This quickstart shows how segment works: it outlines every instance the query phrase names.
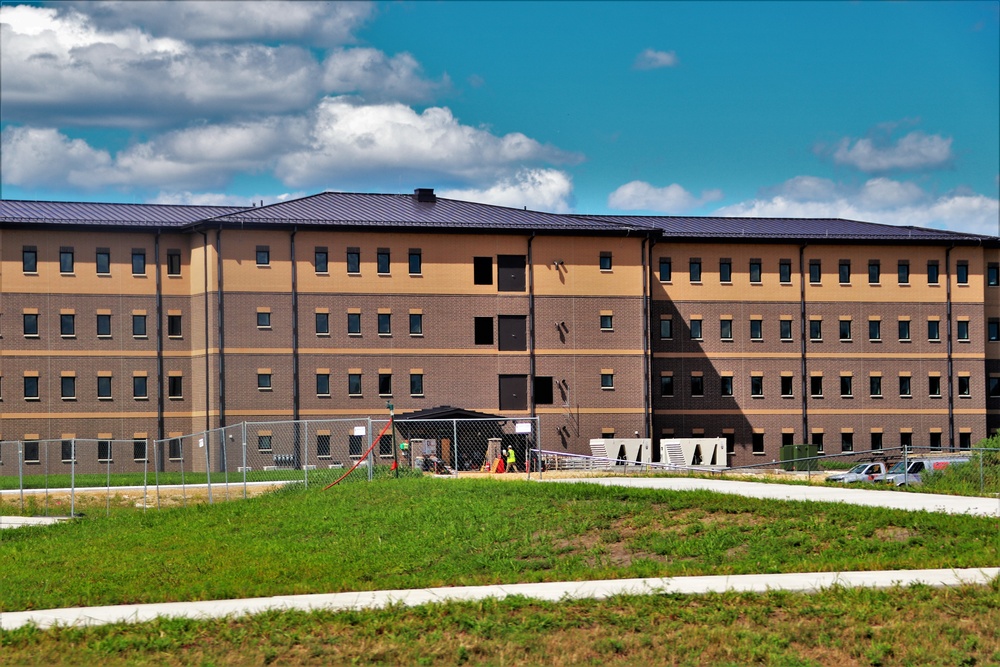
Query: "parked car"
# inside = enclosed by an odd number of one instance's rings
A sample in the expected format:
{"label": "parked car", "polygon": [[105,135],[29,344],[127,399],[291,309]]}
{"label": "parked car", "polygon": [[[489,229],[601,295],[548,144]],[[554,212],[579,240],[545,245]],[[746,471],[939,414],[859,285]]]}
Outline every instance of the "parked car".
{"label": "parked car", "polygon": [[897,486],[910,485],[917,485],[922,483],[921,474],[931,470],[943,470],[952,464],[969,462],[969,457],[917,457],[908,459],[908,468],[904,468],[903,460],[896,464],[884,475],[877,475],[873,481],[878,482],[885,482]]}
{"label": "parked car", "polygon": [[827,476],[825,481],[841,483],[872,482],[876,475],[883,475],[887,472],[885,463],[881,462],[867,462],[863,463],[859,463],[848,471]]}

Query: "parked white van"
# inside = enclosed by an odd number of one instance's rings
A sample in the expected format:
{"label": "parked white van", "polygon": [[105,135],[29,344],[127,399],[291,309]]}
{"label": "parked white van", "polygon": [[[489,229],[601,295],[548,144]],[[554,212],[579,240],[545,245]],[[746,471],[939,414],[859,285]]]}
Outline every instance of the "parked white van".
{"label": "parked white van", "polygon": [[[896,464],[884,475],[878,475],[874,478],[873,482],[885,482],[897,486],[922,484],[921,474],[933,470],[943,470],[952,464],[969,462],[969,457],[912,457],[905,462],[901,461]],[[908,463],[908,468],[904,469],[904,463]]]}

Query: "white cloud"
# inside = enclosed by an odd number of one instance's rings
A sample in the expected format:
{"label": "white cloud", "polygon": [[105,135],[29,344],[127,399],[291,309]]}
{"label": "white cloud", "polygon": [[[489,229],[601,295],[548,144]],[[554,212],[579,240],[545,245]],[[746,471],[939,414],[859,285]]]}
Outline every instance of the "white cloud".
{"label": "white cloud", "polygon": [[511,177],[502,179],[489,187],[478,189],[446,189],[439,192],[440,197],[450,198],[516,208],[526,208],[555,213],[567,213],[571,211],[570,200],[572,192],[572,180],[565,172],[553,169],[522,169]]}
{"label": "white cloud", "polygon": [[34,129],[8,126],[0,136],[0,174],[5,184],[29,187],[39,186],[52,187],[75,187],[83,185],[91,173],[105,171],[112,163],[111,156],[105,151],[94,149],[81,139],[71,139],[53,129]]}
{"label": "white cloud", "polygon": [[639,53],[633,64],[633,68],[639,70],[647,70],[668,67],[673,67],[677,65],[678,59],[674,51],[665,52],[648,48]]}
{"label": "white cloud", "polygon": [[722,198],[722,192],[716,189],[703,191],[700,197],[693,195],[678,184],[673,184],[659,188],[642,181],[632,181],[621,186],[609,195],[608,202],[609,208],[620,210],[641,210],[672,214],[677,214],[691,210],[711,201],[716,201]]}
{"label": "white cloud", "polygon": [[952,139],[936,135],[928,135],[917,130],[907,134],[894,143],[885,138],[843,138],[837,145],[831,156],[835,163],[849,166],[865,172],[878,172],[898,170],[909,171],[936,168],[948,165],[953,160]]}
{"label": "white cloud", "polygon": [[276,203],[306,196],[311,193],[300,192],[286,193],[275,195],[266,195],[256,194],[250,197],[223,193],[197,193],[189,191],[177,191],[175,192],[161,192],[150,199],[147,203],[158,204],[189,205],[204,206],[231,206],[250,207],[263,201],[265,205]]}
{"label": "white cloud", "polygon": [[384,52],[370,48],[356,48],[335,51],[324,62],[323,86],[325,91],[338,94],[349,93],[358,93],[370,101],[396,100],[401,101],[420,101],[428,99],[451,84],[446,74],[438,83],[421,77],[422,67],[410,53],[401,53],[390,58]]}
{"label": "white cloud", "polygon": [[1000,200],[983,195],[958,190],[935,196],[912,183],[880,178],[871,179],[859,187],[837,186],[813,198],[795,197],[782,192],[784,186],[789,186],[789,192],[795,193],[798,180],[813,177],[798,177],[776,188],[773,196],[745,201],[718,209],[715,214],[720,216],[841,218],[888,224],[940,228],[962,232],[995,235],[999,234]]}

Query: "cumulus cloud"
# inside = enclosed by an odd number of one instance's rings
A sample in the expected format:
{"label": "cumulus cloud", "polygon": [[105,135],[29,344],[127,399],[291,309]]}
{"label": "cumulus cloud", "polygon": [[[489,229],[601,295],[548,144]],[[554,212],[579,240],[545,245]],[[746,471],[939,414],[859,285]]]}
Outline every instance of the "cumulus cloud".
{"label": "cumulus cloud", "polygon": [[911,171],[931,169],[948,165],[953,160],[952,139],[936,135],[928,135],[919,131],[913,131],[894,141],[883,135],[863,138],[842,138],[831,152],[831,159],[836,163],[852,167],[864,172]]}
{"label": "cumulus cloud", "polygon": [[720,208],[715,213],[720,216],[841,218],[889,224],[940,228],[961,232],[997,235],[1000,216],[1000,200],[975,193],[959,190],[937,195],[925,191],[915,184],[883,178],[874,178],[857,187],[840,185],[825,181],[830,187],[817,189],[815,197],[804,197],[799,186],[803,181],[814,177],[797,177],[774,189],[770,196],[746,201]]}
{"label": "cumulus cloud", "polygon": [[323,87],[329,93],[358,93],[370,101],[394,100],[399,101],[421,101],[431,98],[433,94],[449,87],[450,81],[446,74],[437,83],[423,78],[421,66],[410,53],[402,53],[390,58],[384,52],[370,48],[355,48],[334,51],[324,62]]}
{"label": "cumulus cloud", "polygon": [[526,208],[555,213],[567,213],[571,211],[570,200],[572,192],[572,181],[568,174],[562,171],[553,169],[522,169],[511,177],[503,179],[485,188],[457,189],[444,189],[439,194],[443,197],[516,208]]}
{"label": "cumulus cloud", "polygon": [[53,129],[24,128],[8,126],[0,135],[0,172],[3,183],[20,186],[75,187],[84,186],[94,172],[102,172],[109,168],[112,162],[110,154],[105,151],[94,149],[81,139],[71,139]]}
{"label": "cumulus cloud", "polygon": [[691,210],[711,201],[716,201],[722,198],[722,191],[715,189],[703,191],[700,196],[695,196],[678,184],[673,184],[660,188],[639,180],[623,184],[608,197],[608,208],[619,210],[641,210],[672,214],[677,214]]}
{"label": "cumulus cloud", "polygon": [[664,52],[648,48],[639,53],[633,64],[633,68],[639,70],[647,70],[677,66],[678,60],[675,51]]}
{"label": "cumulus cloud", "polygon": [[174,192],[161,192],[149,199],[147,203],[158,204],[189,205],[204,206],[232,206],[249,207],[262,201],[266,205],[303,197],[312,193],[298,192],[283,193],[276,195],[266,195],[256,194],[249,197],[222,193],[199,193],[188,191],[178,191]]}

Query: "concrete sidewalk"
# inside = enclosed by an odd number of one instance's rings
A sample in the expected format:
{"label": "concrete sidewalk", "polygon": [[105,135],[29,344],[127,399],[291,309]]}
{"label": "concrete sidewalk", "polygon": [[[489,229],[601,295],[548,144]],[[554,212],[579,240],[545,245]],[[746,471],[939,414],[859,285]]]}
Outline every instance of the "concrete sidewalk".
{"label": "concrete sidewalk", "polygon": [[15,516],[0,516],[0,529],[14,528],[33,525],[50,525],[57,522],[69,520],[69,517],[37,517]]}
{"label": "concrete sidewalk", "polygon": [[732,575],[537,583],[359,592],[269,597],[265,598],[72,608],[0,613],[0,629],[11,630],[30,624],[43,628],[54,626],[88,626],[123,622],[132,623],[154,620],[158,617],[204,619],[232,617],[272,610],[321,610],[336,611],[380,608],[392,604],[409,606],[448,601],[476,601],[490,598],[501,599],[512,596],[551,601],[588,598],[599,599],[622,594],[653,594],[660,593],[701,594],[715,592],[765,592],[771,590],[814,592],[833,586],[881,588],[922,584],[937,587],[956,586],[968,584],[984,585],[1000,575],[1000,568],[884,571]]}

